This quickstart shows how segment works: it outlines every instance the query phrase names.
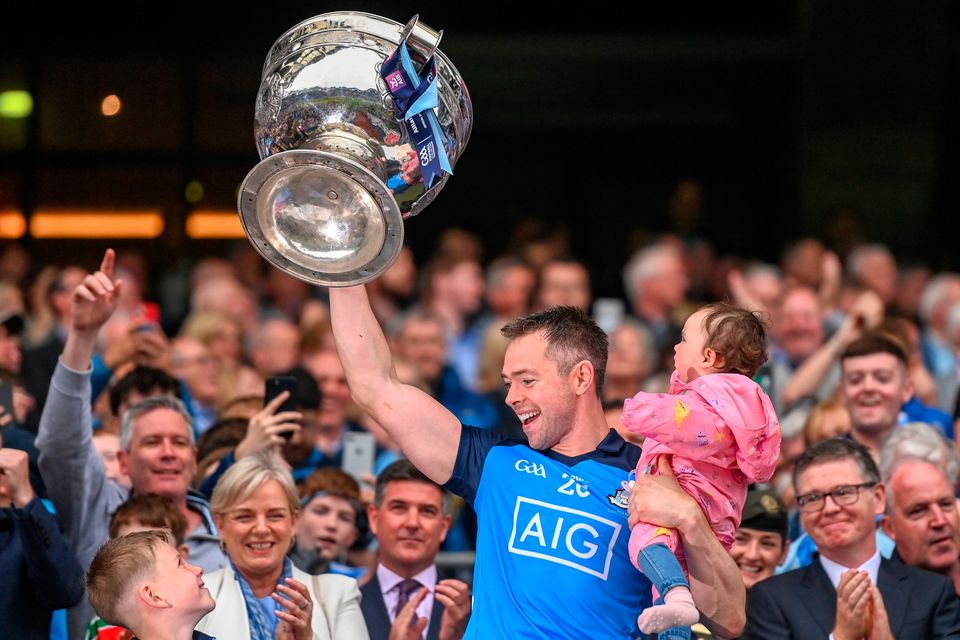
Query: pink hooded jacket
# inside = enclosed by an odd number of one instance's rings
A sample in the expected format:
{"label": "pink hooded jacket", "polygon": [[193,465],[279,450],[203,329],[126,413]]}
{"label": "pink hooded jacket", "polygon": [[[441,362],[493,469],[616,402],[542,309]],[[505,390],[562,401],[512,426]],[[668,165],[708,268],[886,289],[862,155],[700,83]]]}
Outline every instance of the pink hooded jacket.
{"label": "pink hooded jacket", "polygon": [[[708,374],[684,384],[676,371],[672,374],[669,394],[638,393],[634,398],[625,400],[622,424],[631,431],[645,435],[645,440],[636,473],[658,473],[659,455],[672,455],[672,468],[681,487],[697,500],[721,543],[727,548],[732,544],[735,530],[739,526],[748,483],[768,481],[772,476],[779,456],[781,436],[780,426],[772,404],[763,390],[748,377],[737,374]],[[631,535],[631,556],[635,559],[634,538],[648,542],[658,534],[645,529],[640,533],[641,523]],[[649,527],[662,533],[662,529]]]}

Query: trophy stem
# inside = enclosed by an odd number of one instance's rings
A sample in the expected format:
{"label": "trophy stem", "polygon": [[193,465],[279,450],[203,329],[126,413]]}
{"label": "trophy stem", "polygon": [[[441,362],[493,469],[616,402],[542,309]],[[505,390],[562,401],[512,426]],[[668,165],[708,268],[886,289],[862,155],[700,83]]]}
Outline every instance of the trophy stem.
{"label": "trophy stem", "polygon": [[358,127],[345,123],[339,123],[323,127],[302,146],[302,148],[326,152],[349,159],[365,167],[379,178],[382,182],[386,182],[386,159],[380,147],[371,143],[369,137]]}

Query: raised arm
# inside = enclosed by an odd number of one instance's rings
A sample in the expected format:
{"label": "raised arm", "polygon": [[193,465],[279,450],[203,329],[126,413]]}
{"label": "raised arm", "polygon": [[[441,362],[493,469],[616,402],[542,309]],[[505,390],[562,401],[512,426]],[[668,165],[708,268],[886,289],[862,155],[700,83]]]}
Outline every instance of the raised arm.
{"label": "raised arm", "polygon": [[104,517],[109,501],[123,491],[107,480],[103,464],[91,441],[90,371],[97,333],[113,312],[118,284],[112,281],[114,252],[108,249],[98,272],[87,276],[74,292],[71,305],[72,318],[64,350],[53,376],[47,400],[40,421],[36,444],[40,453],[39,462],[40,471],[69,541],[86,567],[103,540],[97,537],[104,532],[91,523]]}
{"label": "raised arm", "polygon": [[788,381],[783,392],[783,404],[786,409],[804,397],[815,395],[817,390],[822,382],[849,344],[861,336],[863,331],[875,329],[883,320],[884,310],[882,301],[875,293],[868,291],[860,295],[854,304],[853,308],[834,335],[823,344],[800,365]]}
{"label": "raised arm", "polygon": [[456,417],[433,398],[418,388],[400,383],[393,368],[392,357],[387,341],[371,309],[365,288],[359,286],[347,288],[332,288],[329,293],[334,338],[354,400],[388,432],[406,456],[425,474],[437,483],[443,484],[451,477],[459,445],[461,426]]}

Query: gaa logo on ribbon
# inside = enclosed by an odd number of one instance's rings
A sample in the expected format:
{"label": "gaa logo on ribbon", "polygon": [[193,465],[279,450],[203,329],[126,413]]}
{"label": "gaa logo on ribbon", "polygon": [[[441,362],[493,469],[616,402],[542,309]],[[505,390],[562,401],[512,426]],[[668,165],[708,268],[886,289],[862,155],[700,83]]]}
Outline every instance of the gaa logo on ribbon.
{"label": "gaa logo on ribbon", "polygon": [[509,553],[538,558],[570,567],[606,580],[608,575],[614,548],[622,528],[621,524],[584,511],[563,507],[524,497],[518,496],[514,513],[513,526],[508,545]]}
{"label": "gaa logo on ribbon", "polygon": [[433,143],[431,142],[420,150],[419,156],[420,156],[421,165],[427,165],[434,160],[436,156]]}

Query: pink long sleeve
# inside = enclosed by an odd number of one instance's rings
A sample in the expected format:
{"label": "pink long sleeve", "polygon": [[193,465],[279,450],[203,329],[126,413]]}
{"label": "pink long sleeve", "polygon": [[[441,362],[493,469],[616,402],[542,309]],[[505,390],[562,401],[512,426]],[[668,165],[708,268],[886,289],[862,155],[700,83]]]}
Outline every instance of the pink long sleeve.
{"label": "pink long sleeve", "polygon": [[644,445],[644,453],[660,453],[677,454],[695,461],[702,461],[727,469],[739,468],[751,481],[767,481],[772,475],[779,455],[780,427],[773,407],[763,390],[749,378],[736,374],[710,374],[684,384],[674,371],[669,394],[640,393],[625,402],[622,424],[630,430],[642,434],[651,441]]}

